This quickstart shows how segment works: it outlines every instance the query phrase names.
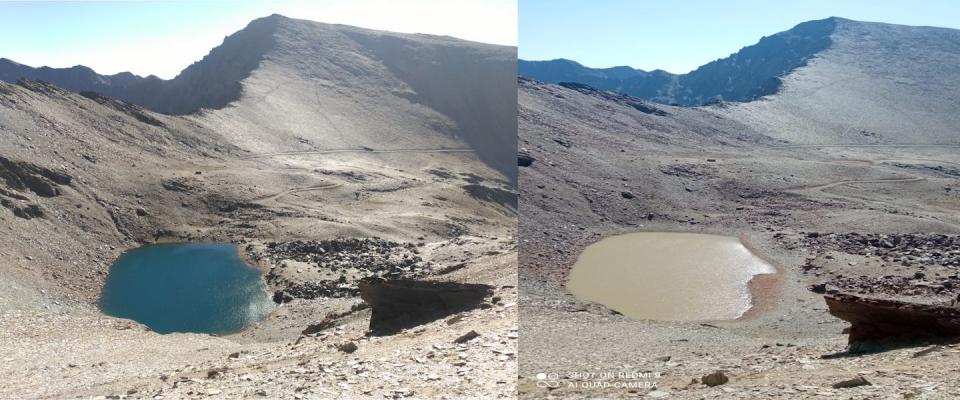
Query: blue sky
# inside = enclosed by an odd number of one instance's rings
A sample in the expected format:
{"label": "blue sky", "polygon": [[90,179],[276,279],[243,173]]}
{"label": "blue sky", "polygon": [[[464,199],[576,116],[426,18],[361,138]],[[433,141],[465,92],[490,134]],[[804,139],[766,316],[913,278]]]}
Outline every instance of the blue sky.
{"label": "blue sky", "polygon": [[557,58],[570,58],[590,67],[605,67],[627,65],[645,70],[662,69],[675,73],[684,73],[710,61],[728,56],[745,46],[754,44],[763,36],[786,30],[801,22],[835,16],[856,20],[960,28],[960,2],[945,0],[888,1],[842,0],[765,1],[755,0],[694,1],[642,0],[519,0],[519,57],[528,60],[545,60]]}
{"label": "blue sky", "polygon": [[228,35],[242,28],[253,19],[277,13],[291,17],[398,32],[439,34],[488,43],[517,45],[517,0],[403,0],[402,4],[393,0],[360,0],[264,1],[251,1],[26,2],[0,2],[0,56],[33,66],[67,67],[80,64],[88,66],[103,74],[130,71],[139,75],[151,74],[170,79],[191,63],[200,59]]}

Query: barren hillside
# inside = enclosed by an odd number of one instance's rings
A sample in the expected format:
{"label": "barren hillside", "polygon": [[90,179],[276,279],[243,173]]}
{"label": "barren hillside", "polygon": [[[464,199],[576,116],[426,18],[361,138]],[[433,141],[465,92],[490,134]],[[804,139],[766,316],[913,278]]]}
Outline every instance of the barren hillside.
{"label": "barren hillside", "polygon": [[466,142],[482,160],[511,180],[515,173],[513,144],[515,128],[515,99],[516,49],[437,36],[393,33],[287,18],[279,14],[252,21],[246,28],[227,37],[223,44],[167,82],[154,77],[141,78],[122,74],[104,77],[82,66],[67,69],[33,68],[4,59],[0,63],[0,79],[12,83],[21,78],[40,79],[73,91],[95,91],[165,114],[186,114],[200,111],[207,124],[215,125],[233,141],[268,151],[368,147],[382,149],[449,147]]}
{"label": "barren hillside", "polygon": [[[516,322],[516,198],[511,177],[487,165],[484,150],[472,145],[469,131],[501,136],[500,125],[461,122],[427,105],[433,90],[458,84],[463,63],[510,63],[514,49],[419,35],[401,35],[271,16],[254,22],[164,87],[206,107],[223,99],[231,80],[240,85],[237,99],[184,116],[166,115],[94,92],[75,93],[30,79],[0,86],[0,216],[6,233],[0,236],[0,321],[4,366],[0,397],[71,398],[104,395],[187,397],[226,396],[314,397],[405,396],[503,397],[514,393]],[[129,321],[104,317],[95,304],[111,263],[124,251],[149,242],[235,242],[245,257],[263,271],[276,306],[271,316],[242,332],[223,337],[195,334],[159,335]],[[484,305],[449,323],[441,320],[392,335],[366,336],[370,313],[357,296],[359,279],[385,273],[408,278],[489,284],[494,290]],[[448,72],[414,89],[350,35],[397,38],[377,51],[403,46],[456,49],[450,60],[419,58],[405,62]],[[511,71],[506,84],[478,75],[488,90],[505,90],[514,79]],[[493,122],[514,118],[493,107],[484,110]],[[473,94],[461,90],[461,98],[442,98],[471,107]],[[473,329],[480,337],[457,344],[453,341]],[[196,93],[175,86],[188,77],[209,85],[184,84]],[[332,265],[352,265],[350,274],[334,273]],[[353,353],[340,350],[347,341],[358,346]],[[246,65],[231,57],[257,55]],[[309,325],[320,323],[318,332],[302,334]]]}
{"label": "barren hillside", "polygon": [[[754,101],[689,108],[663,105],[578,84],[557,85],[520,79],[520,148],[529,166],[520,168],[520,282],[522,290],[520,388],[523,397],[595,395],[626,397],[644,394],[656,398],[786,398],[887,397],[955,398],[960,392],[953,376],[960,367],[960,349],[954,344],[909,341],[866,353],[847,352],[847,323],[828,314],[822,294],[839,292],[946,306],[958,295],[957,260],[960,238],[957,156],[960,139],[951,129],[957,114],[956,31],[837,20],[831,46],[786,76],[778,92]],[[781,271],[775,278],[754,283],[754,307],[745,317],[731,321],[673,322],[632,320],[599,305],[576,299],[565,288],[567,274],[584,247],[608,236],[631,231],[686,231],[736,236]],[[730,380],[721,386],[706,386],[700,379],[721,370]],[[556,373],[562,382],[558,389],[544,388],[537,373]],[[860,375],[873,384],[850,388],[832,386]],[[614,387],[617,382],[655,382],[658,387]],[[657,372],[660,376],[630,379],[616,373]],[[606,373],[607,379],[585,378],[583,372]]]}

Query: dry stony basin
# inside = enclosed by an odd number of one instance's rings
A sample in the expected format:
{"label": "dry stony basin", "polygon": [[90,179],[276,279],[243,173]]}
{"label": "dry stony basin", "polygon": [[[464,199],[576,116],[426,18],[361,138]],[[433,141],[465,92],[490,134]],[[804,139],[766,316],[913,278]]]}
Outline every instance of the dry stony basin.
{"label": "dry stony basin", "polygon": [[[507,204],[474,196],[461,186],[480,184],[507,188],[507,182],[468,154],[344,154],[319,159],[300,155],[273,158],[275,165],[239,159],[227,152],[214,156],[173,154],[137,156],[136,161],[126,161],[128,154],[106,142],[80,150],[99,161],[83,171],[68,167],[71,184],[51,184],[57,191],[47,198],[25,189],[25,197],[41,205],[42,215],[21,207],[2,215],[6,232],[2,237],[3,293],[0,298],[2,372],[1,398],[67,398],[109,396],[182,398],[260,396],[291,398],[382,396],[415,397],[455,396],[510,397],[515,389],[516,342],[515,213]],[[274,309],[265,319],[240,332],[222,336],[181,333],[158,334],[137,323],[101,315],[96,305],[111,265],[124,251],[155,242],[212,242],[236,244],[245,259],[262,271]],[[359,298],[358,281],[368,276],[484,283],[494,288],[483,304],[385,336],[367,336],[371,312]],[[26,176],[41,176],[47,153],[20,153]],[[8,148],[31,142],[24,135],[6,136]],[[77,101],[75,95],[57,92],[58,99],[37,101]],[[477,336],[466,341],[455,341],[472,330]],[[71,163],[90,163],[79,155]],[[321,185],[323,190],[299,191]],[[144,168],[126,168],[131,162]],[[25,96],[38,96],[21,88]]]}
{"label": "dry stony basin", "polygon": [[[513,150],[501,150],[496,141],[513,136],[514,106],[474,107],[478,98],[509,98],[514,95],[515,49],[424,35],[403,35],[273,16],[252,22],[174,80],[161,83],[159,91],[115,93],[140,105],[89,92],[75,93],[52,84],[28,80],[0,84],[0,390],[0,398],[481,398],[507,398],[515,396],[517,343],[516,204]],[[262,273],[272,311],[264,319],[234,334],[157,333],[134,321],[105,316],[96,308],[111,266],[123,253],[152,243],[224,243],[238,247],[241,257]],[[390,334],[369,335],[372,310],[361,298],[360,282],[369,279],[485,285],[490,290],[468,307],[444,307]],[[163,97],[181,91],[189,79],[189,99]],[[477,98],[464,98],[463,85],[475,84]],[[459,65],[489,65],[467,76]],[[417,67],[420,63],[429,64],[428,80]],[[495,121],[496,130],[476,121]],[[223,88],[239,88],[238,93],[222,93]]]}
{"label": "dry stony basin", "polygon": [[[917,137],[915,143],[897,143],[892,132],[882,144],[816,145],[823,130],[807,132],[776,118],[812,93],[821,94],[805,80],[832,60],[819,61],[789,77],[782,92],[763,101],[688,108],[662,105],[584,87],[520,79],[520,304],[521,347],[519,392],[521,398],[839,398],[920,398],[947,399],[959,397],[960,347],[951,339],[926,337],[903,327],[904,321],[918,320],[942,333],[951,332],[940,324],[951,324],[949,307],[958,294],[955,241],[960,237],[960,200],[953,168],[958,162],[955,144],[918,146],[941,137]],[[637,319],[593,299],[584,300],[568,282],[585,253],[599,242],[637,232],[676,232],[733,236],[779,272],[752,280],[754,307],[740,318],[686,321]],[[711,287],[689,293],[697,299],[721,300]],[[866,344],[849,343],[852,338],[895,334]],[[824,296],[832,296],[839,302],[829,308]],[[646,258],[634,256],[633,265],[644,265]],[[791,145],[802,138],[810,145]]]}
{"label": "dry stony basin", "polygon": [[[1,215],[6,233],[0,237],[4,263],[0,309],[1,398],[76,398],[112,396],[135,398],[248,397],[433,397],[441,395],[496,398],[512,396],[515,386],[516,344],[515,211],[501,202],[475,197],[462,186],[479,185],[508,189],[508,182],[468,154],[344,154],[318,158],[301,155],[272,157],[276,165],[240,159],[227,152],[212,156],[189,153],[133,156],[107,141],[84,145],[71,165],[88,164],[83,153],[98,161],[89,168],[67,167],[70,184],[49,183],[56,191],[46,198],[27,189],[7,188],[37,204],[42,214],[33,213],[18,200],[12,210]],[[104,316],[96,306],[111,266],[119,255],[146,243],[210,242],[235,244],[245,259],[262,272],[273,310],[265,319],[239,332],[222,336],[190,333],[158,334],[135,322]],[[368,336],[371,311],[360,298],[358,281],[369,276],[487,284],[493,291],[479,304],[389,335]],[[26,176],[43,177],[46,152],[18,153]],[[32,101],[81,101],[78,96],[58,91],[53,99],[16,87],[19,96],[38,96]],[[14,140],[6,149],[28,144],[33,133],[3,137]],[[477,336],[465,341],[455,341],[471,331]],[[323,190],[300,191],[321,185]]]}

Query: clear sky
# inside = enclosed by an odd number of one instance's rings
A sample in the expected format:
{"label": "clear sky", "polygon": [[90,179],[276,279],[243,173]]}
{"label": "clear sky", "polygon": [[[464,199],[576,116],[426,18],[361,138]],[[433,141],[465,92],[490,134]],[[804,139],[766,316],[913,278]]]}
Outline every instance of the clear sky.
{"label": "clear sky", "polygon": [[625,65],[646,70],[661,69],[675,73],[684,73],[710,61],[728,56],[743,47],[754,44],[763,36],[786,30],[801,22],[833,16],[865,21],[960,28],[960,1],[948,0],[801,0],[788,1],[774,0],[688,0],[680,1],[658,0],[519,0],[519,57],[527,60],[572,59],[590,67],[607,67]]}
{"label": "clear sky", "polygon": [[254,19],[276,13],[290,17],[399,32],[447,35],[464,39],[495,44],[517,45],[517,0],[354,0],[260,1],[159,1],[111,2],[0,2],[0,56],[28,65],[62,67],[85,65],[104,75],[127,71],[144,76],[152,74],[169,80],[192,62],[199,60],[228,35],[241,29]]}

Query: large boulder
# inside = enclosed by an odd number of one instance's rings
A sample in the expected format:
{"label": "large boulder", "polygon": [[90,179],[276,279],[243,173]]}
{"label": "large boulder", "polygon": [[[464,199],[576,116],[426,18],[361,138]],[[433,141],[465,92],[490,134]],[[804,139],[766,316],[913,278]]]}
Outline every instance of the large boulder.
{"label": "large boulder", "polygon": [[372,277],[362,279],[359,283],[360,297],[373,308],[369,328],[373,334],[391,334],[406,328],[429,322],[461,311],[479,306],[487,295],[491,293],[493,287],[482,284],[470,284],[451,282],[423,281],[399,279],[391,280]]}
{"label": "large boulder", "polygon": [[521,149],[518,153],[518,166],[523,167],[527,167],[531,166],[536,159],[530,155],[526,149]]}
{"label": "large boulder", "polygon": [[831,314],[852,324],[850,329],[848,342],[852,345],[860,342],[884,339],[899,339],[910,340],[955,337],[960,337],[960,309],[948,306],[907,302],[898,300],[870,298],[844,293],[836,293],[825,296],[826,303]]}

